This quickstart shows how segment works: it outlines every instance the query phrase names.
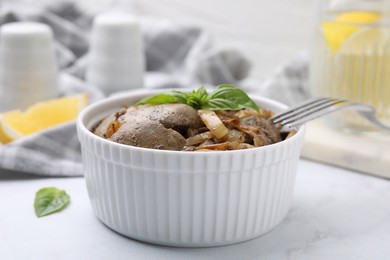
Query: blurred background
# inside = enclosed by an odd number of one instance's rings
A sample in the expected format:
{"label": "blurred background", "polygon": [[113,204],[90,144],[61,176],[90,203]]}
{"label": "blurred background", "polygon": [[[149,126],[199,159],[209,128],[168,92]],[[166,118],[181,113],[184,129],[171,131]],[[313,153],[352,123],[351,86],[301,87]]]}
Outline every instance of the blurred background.
{"label": "blurred background", "polygon": [[[76,4],[90,12],[100,12],[114,6],[126,6],[129,10],[138,14],[168,19],[182,23],[189,23],[199,25],[209,33],[213,40],[213,44],[219,48],[234,48],[240,51],[253,63],[250,78],[263,81],[270,75],[277,66],[304,50],[308,50],[311,42],[316,19],[319,13],[319,0],[276,0],[272,1],[266,0],[189,0],[185,1],[175,0],[78,0]],[[36,1],[26,0],[1,0],[10,4],[24,3],[26,8],[52,2],[47,0]]]}
{"label": "blurred background", "polygon": [[[318,11],[319,0],[240,0],[191,0],[187,1],[173,0],[134,0],[134,7],[142,14],[157,16],[183,21],[196,23],[207,29],[214,39],[214,43],[219,47],[231,47],[236,48],[243,52],[245,56],[253,62],[252,77],[263,81],[280,64],[291,58],[301,51],[309,48]],[[87,7],[89,1],[85,1]]]}
{"label": "blurred background", "polygon": [[[170,19],[181,22],[195,23],[206,29],[211,35],[216,46],[222,48],[237,48],[248,58],[253,62],[252,77],[262,81],[266,79],[278,65],[295,56],[298,52],[309,49],[316,20],[319,12],[319,0],[276,0],[272,1],[266,0],[189,0],[185,1],[177,0],[128,0],[129,5],[132,5],[137,13]],[[106,5],[115,3],[115,1],[105,0],[82,0],[77,3],[86,7],[95,6],[99,3]]]}

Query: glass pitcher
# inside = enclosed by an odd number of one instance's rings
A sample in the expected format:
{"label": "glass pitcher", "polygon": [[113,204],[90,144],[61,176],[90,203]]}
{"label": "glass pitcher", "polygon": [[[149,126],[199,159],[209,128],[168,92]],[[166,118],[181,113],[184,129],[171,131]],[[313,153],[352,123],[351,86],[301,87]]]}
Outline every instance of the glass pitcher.
{"label": "glass pitcher", "polygon": [[[314,43],[312,47],[310,73],[310,86],[313,97],[331,97],[367,103],[377,108],[377,116],[384,123],[390,125],[390,18],[390,0],[329,0],[322,2],[322,10],[315,34]],[[370,124],[356,114],[348,114],[344,113],[335,113],[330,119],[339,126],[366,129],[371,128]]]}

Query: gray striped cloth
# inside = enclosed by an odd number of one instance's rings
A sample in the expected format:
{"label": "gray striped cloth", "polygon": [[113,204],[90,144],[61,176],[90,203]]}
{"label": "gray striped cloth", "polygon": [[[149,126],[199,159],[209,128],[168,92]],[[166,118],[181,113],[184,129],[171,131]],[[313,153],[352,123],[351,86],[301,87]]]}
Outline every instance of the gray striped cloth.
{"label": "gray striped cloth", "polygon": [[309,90],[309,81],[308,83],[309,75],[309,64],[308,55],[306,52],[302,52],[292,59],[283,64],[277,68],[273,74],[263,83],[260,89],[258,94],[265,96],[269,98],[277,100],[283,103],[288,105],[292,105],[297,104],[311,97]]}
{"label": "gray striped cloth", "polygon": [[[178,24],[164,20],[140,17],[141,26],[143,30],[146,55],[147,70],[145,86],[149,88],[197,87],[201,84],[217,85],[223,83],[238,83],[246,77],[250,69],[250,64],[247,59],[235,50],[217,50],[212,47],[207,33],[197,26]],[[11,1],[7,1],[0,8],[0,25],[11,22],[22,21],[35,21],[47,24],[51,27],[54,33],[57,60],[61,72],[59,80],[59,86],[63,95],[69,95],[81,92],[88,92],[92,102],[104,97],[101,91],[94,87],[87,84],[84,79],[89,42],[88,37],[93,18],[96,14],[89,10],[83,10],[71,1],[47,1],[44,5],[39,6],[40,1],[35,1],[33,8],[30,0],[28,5],[18,5]],[[83,176],[80,148],[77,138],[75,124],[72,122],[43,131],[0,147],[0,168],[38,175],[47,176]]]}

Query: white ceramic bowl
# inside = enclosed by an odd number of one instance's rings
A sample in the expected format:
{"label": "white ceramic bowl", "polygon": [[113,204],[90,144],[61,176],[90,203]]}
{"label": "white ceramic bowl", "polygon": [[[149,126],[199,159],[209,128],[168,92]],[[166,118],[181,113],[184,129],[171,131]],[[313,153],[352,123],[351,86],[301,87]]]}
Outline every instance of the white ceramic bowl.
{"label": "white ceramic bowl", "polygon": [[[107,99],[91,105],[81,112],[77,122],[78,136],[81,143],[86,184],[94,212],[101,221],[115,231],[129,237],[147,242],[171,246],[192,247],[205,247],[231,244],[255,238],[269,231],[282,221],[289,209],[294,187],[297,165],[304,136],[303,126],[292,138],[268,146],[244,150],[212,152],[190,152],[157,150],[128,146],[109,141],[94,135],[89,129],[101,119],[116,110],[122,105],[133,104],[140,99],[157,91],[143,90]],[[286,106],[266,98],[252,97],[259,105],[277,112],[283,110]]]}

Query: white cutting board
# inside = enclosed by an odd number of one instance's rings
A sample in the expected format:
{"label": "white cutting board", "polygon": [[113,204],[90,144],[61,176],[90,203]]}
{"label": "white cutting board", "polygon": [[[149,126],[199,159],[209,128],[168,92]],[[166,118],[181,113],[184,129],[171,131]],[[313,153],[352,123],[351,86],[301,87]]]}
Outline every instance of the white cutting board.
{"label": "white cutting board", "polygon": [[346,168],[365,173],[390,179],[390,134],[383,134],[375,136],[371,136],[359,134],[348,134],[329,127],[321,120],[317,120],[307,124],[305,141],[302,153],[302,157],[308,159],[330,164]]}

